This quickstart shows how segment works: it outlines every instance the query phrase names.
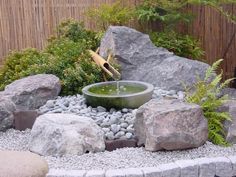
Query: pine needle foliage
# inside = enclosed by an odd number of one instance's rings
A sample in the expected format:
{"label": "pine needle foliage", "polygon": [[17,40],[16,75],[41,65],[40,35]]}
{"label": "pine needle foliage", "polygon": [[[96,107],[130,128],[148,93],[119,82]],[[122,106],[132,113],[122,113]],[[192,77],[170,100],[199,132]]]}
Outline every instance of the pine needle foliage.
{"label": "pine needle foliage", "polygon": [[215,144],[225,146],[230,145],[226,142],[225,138],[226,134],[223,126],[223,122],[227,120],[230,121],[231,119],[229,113],[225,112],[220,112],[218,111],[219,107],[223,105],[227,100],[227,95],[221,96],[219,96],[221,92],[221,90],[227,86],[234,78],[226,80],[225,82],[221,83],[223,72],[219,73],[221,74],[215,75],[216,71],[223,60],[224,59],[221,59],[217,61],[206,71],[205,78],[202,80],[198,79],[198,82],[194,84],[194,86],[186,89],[186,101],[190,103],[194,103],[199,105],[202,107],[204,114],[208,121],[208,132],[209,132],[208,136],[209,140]]}

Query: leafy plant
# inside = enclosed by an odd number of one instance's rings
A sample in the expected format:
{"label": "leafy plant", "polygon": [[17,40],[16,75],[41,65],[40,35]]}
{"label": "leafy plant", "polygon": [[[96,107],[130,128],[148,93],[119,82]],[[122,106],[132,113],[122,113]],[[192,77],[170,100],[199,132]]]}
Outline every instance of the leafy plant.
{"label": "leafy plant", "polygon": [[100,29],[101,30],[105,30],[111,25],[125,25],[131,20],[134,18],[134,9],[130,7],[126,7],[122,6],[122,2],[123,1],[119,0],[117,1],[111,5],[109,4],[102,4],[100,7],[96,8],[90,8],[86,13],[87,16],[97,24]]}
{"label": "leafy plant", "polygon": [[164,24],[164,28],[167,29],[172,29],[177,25],[175,24],[180,22],[180,21],[184,22],[188,22],[192,19],[192,15],[183,11],[183,8],[186,4],[186,0],[144,0],[141,4],[141,5],[137,7],[136,12],[138,18],[141,22],[158,21],[162,22]]}
{"label": "leafy plant", "polygon": [[67,19],[69,20],[62,21],[58,26],[56,29],[56,35],[52,37],[48,40],[50,44],[52,41],[62,39],[67,39],[72,41],[76,43],[81,43],[79,42],[85,43],[85,44],[87,47],[95,50],[100,44],[100,38],[97,36],[101,35],[100,33],[96,33],[96,32],[85,29],[83,24],[76,21],[72,19]]}
{"label": "leafy plant", "polygon": [[142,4],[136,9],[138,19],[142,21],[154,21],[159,20],[165,24],[167,28],[170,27],[174,28],[173,27],[179,22],[190,22],[193,16],[190,12],[186,12],[182,10],[189,4],[195,4],[209,6],[215,9],[225,16],[230,20],[235,23],[236,17],[232,14],[230,14],[223,10],[222,5],[222,4],[229,3],[235,3],[235,0],[144,0]]}
{"label": "leafy plant", "polygon": [[176,54],[176,55],[188,58],[200,60],[202,57],[204,53],[204,51],[199,47],[200,45],[199,41],[192,37],[188,35],[184,35],[177,33],[174,31],[167,31],[163,32],[154,32],[150,33],[150,37],[153,43],[158,47],[163,47]]}
{"label": "leafy plant", "polygon": [[81,91],[83,87],[96,82],[101,82],[102,80],[102,73],[100,69],[100,68],[97,67],[96,63],[92,62],[91,61],[91,57],[88,53],[84,53],[79,57],[78,61],[75,65],[65,69],[63,72],[62,84],[64,87],[62,91],[62,93],[66,93],[67,94],[72,95],[76,93],[81,93]]}
{"label": "leafy plant", "polygon": [[3,66],[0,71],[0,90],[2,90],[6,87],[5,86],[9,84],[13,81],[29,75],[26,71],[32,66],[36,64],[40,64],[46,57],[47,59],[47,55],[40,52],[35,49],[29,48],[30,49],[26,49],[19,52],[14,51],[9,54],[5,60],[5,61],[3,64]]}
{"label": "leafy plant", "polygon": [[[151,37],[156,45],[164,47],[174,52],[175,54],[195,59],[202,59],[198,57],[200,57],[203,53],[197,40],[187,35],[186,36],[178,34],[178,29],[176,28],[180,22],[183,23],[189,23],[195,16],[185,8],[189,4],[195,4],[200,5],[209,6],[213,8],[229,19],[232,23],[236,24],[236,17],[232,14],[230,14],[223,9],[222,4],[227,3],[235,3],[235,0],[144,0],[136,9],[136,15],[138,19],[142,24],[146,25],[147,22],[156,22],[156,21],[161,23],[163,28],[158,32],[151,35]],[[178,44],[183,44],[188,49],[184,50],[184,48]],[[232,39],[236,36],[236,30],[231,38]],[[171,47],[169,41],[173,42],[173,47]],[[166,39],[165,41],[161,38]]]}
{"label": "leafy plant", "polygon": [[15,52],[11,53],[6,57],[4,65],[0,70],[0,89],[3,90],[6,85],[17,79],[27,76],[42,73],[53,74],[59,77],[62,84],[62,88],[61,95],[68,95],[80,93],[83,86],[96,82],[102,81],[101,70],[97,66],[92,60],[90,56],[86,51],[89,49],[94,49],[98,47],[99,42],[99,38],[96,33],[86,30],[82,25],[75,21],[71,20],[66,21],[61,23],[57,29],[57,35],[53,37],[48,40],[48,45],[42,51],[38,51],[35,49],[27,49],[19,52]]}
{"label": "leafy plant", "polygon": [[[204,114],[208,121],[209,140],[213,142],[214,144],[223,145],[228,145],[228,144],[225,139],[226,134],[224,129],[223,124],[225,120],[231,120],[231,119],[230,115],[226,112],[220,112],[218,111],[219,107],[223,105],[227,99],[227,95],[220,97],[219,97],[221,90],[229,84],[233,79],[229,79],[222,83],[220,83],[222,79],[222,75],[223,73],[222,71],[219,75],[215,75],[215,72],[223,60],[222,59],[215,62],[211,67],[210,66],[206,72],[205,77],[203,80],[199,80],[192,88],[188,88],[186,91],[186,101],[190,103],[194,103],[198,104],[202,107]],[[195,90],[193,92],[189,91],[191,90]]]}

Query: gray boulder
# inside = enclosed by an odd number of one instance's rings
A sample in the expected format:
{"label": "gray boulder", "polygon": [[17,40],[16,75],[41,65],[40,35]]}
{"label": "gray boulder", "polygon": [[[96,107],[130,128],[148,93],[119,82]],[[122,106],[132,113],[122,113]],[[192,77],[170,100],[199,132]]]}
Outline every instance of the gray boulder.
{"label": "gray boulder", "polygon": [[60,93],[61,87],[60,81],[59,78],[53,75],[49,74],[40,74],[32,76],[26,77],[22,79],[17,80],[10,84],[6,86],[4,92],[0,94],[2,95],[2,94],[6,97],[10,98],[16,105],[18,109],[22,109],[27,110],[36,109],[43,105],[47,102],[47,100],[55,99],[58,95]]}
{"label": "gray boulder", "polygon": [[230,143],[236,144],[236,100],[228,100],[225,104],[220,107],[219,111],[222,112],[227,112],[229,113],[231,117],[231,121],[228,121],[228,120],[224,122],[224,127],[226,131],[226,140]]}
{"label": "gray boulder", "polygon": [[45,114],[38,117],[31,131],[30,148],[31,151],[41,155],[47,156],[49,155],[53,156],[74,155],[81,155],[87,152],[97,152],[104,151],[105,147],[104,134],[102,130],[92,119],[71,114]]}
{"label": "gray boulder", "polygon": [[210,66],[201,62],[188,59],[176,56],[172,53],[163,48],[161,48],[154,46],[150,39],[148,35],[142,33],[130,28],[121,26],[110,26],[101,42],[100,53],[103,57],[107,57],[109,53],[113,54],[115,58],[117,58],[118,62],[121,66],[122,79],[129,80],[136,80],[148,82],[165,90],[183,90],[183,83],[188,86],[190,86],[197,81],[197,77],[204,78],[205,71]]}
{"label": "gray boulder", "polygon": [[226,95],[230,98],[228,99],[236,99],[236,89],[234,88],[224,88],[221,92],[220,96]]}
{"label": "gray boulder", "polygon": [[15,110],[16,109],[14,103],[9,99],[2,97],[0,97],[0,131],[4,131],[10,128],[12,128],[14,120],[14,116],[13,113]]}
{"label": "gray boulder", "polygon": [[147,103],[139,108],[136,113],[136,117],[134,125],[135,133],[138,139],[138,145],[145,145],[145,149],[151,151],[156,151],[164,149],[169,150],[177,150],[191,148],[199,147],[205,143],[208,137],[208,126],[207,121],[203,115],[202,109],[197,105],[193,104],[189,104],[179,100],[166,100],[152,100]]}

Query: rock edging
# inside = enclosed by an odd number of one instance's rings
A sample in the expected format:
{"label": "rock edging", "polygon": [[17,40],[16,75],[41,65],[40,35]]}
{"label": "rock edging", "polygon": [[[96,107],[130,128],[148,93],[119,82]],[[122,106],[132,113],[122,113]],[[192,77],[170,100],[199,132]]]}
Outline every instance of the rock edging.
{"label": "rock edging", "polygon": [[207,157],[190,160],[178,160],[178,161],[166,164],[162,164],[156,167],[149,167],[135,168],[123,169],[99,170],[65,170],[51,169],[47,175],[47,177],[155,177],[212,177],[216,176],[219,177],[231,177],[236,176],[236,156],[228,156],[226,157],[219,157],[207,158]]}

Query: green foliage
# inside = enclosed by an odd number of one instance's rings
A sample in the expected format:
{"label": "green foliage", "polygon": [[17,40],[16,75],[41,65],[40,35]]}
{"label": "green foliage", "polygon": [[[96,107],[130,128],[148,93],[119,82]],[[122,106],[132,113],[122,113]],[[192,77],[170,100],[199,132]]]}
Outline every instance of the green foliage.
{"label": "green foliage", "polygon": [[96,82],[102,81],[101,72],[100,68],[94,63],[89,55],[86,51],[89,49],[96,49],[99,44],[99,38],[97,34],[93,32],[84,29],[84,27],[77,22],[72,20],[67,20],[69,21],[62,22],[57,29],[57,35],[53,37],[48,40],[48,44],[43,51],[38,51],[35,49],[27,49],[19,52],[15,52],[11,53],[6,57],[4,65],[0,70],[0,89],[3,90],[6,85],[17,79],[27,76],[42,73],[53,74],[59,77],[62,84],[62,88],[61,95],[68,95],[80,93],[82,88],[86,85]]}
{"label": "green foliage", "polygon": [[[218,75],[214,74],[222,61],[223,60],[219,60],[213,64],[207,71],[203,80],[198,79],[200,80],[195,84],[194,84],[193,88],[188,88],[186,91],[187,94],[186,99],[187,102],[199,104],[202,108],[204,113],[204,116],[208,119],[208,123],[209,139],[211,141],[215,144],[222,145],[228,145],[228,144],[225,139],[225,131],[223,126],[223,122],[226,120],[231,120],[231,119],[230,115],[226,112],[220,112],[218,111],[219,107],[223,105],[227,99],[227,95],[220,97],[219,97],[221,90],[229,84],[233,79],[226,80],[225,82],[221,83],[220,84],[222,77],[222,72]],[[193,92],[189,91],[191,90],[195,90]]]}
{"label": "green foliage", "polygon": [[[180,22],[185,23],[191,22],[194,16],[191,12],[186,11],[186,5],[193,4],[209,6],[213,8],[218,11],[226,17],[233,23],[236,24],[236,17],[232,14],[230,14],[223,9],[222,4],[229,3],[235,3],[235,0],[144,0],[136,9],[136,15],[142,24],[146,25],[146,22],[150,22],[157,21],[162,23],[163,29],[162,33],[157,33],[151,36],[155,44],[166,48],[174,52],[175,54],[195,59],[199,59],[203,52],[200,47],[198,42],[193,38],[186,35],[186,36],[171,32],[169,31],[178,31],[176,28]],[[171,47],[170,41],[174,44]],[[184,44],[184,47],[180,46]],[[186,50],[183,48],[186,47]]]}
{"label": "green foliage", "polygon": [[25,49],[25,50],[18,52],[11,52],[6,59],[0,71],[0,90],[2,90],[6,87],[5,86],[9,84],[13,81],[21,78],[25,76],[28,76],[28,74],[27,70],[32,66],[36,64],[40,64],[46,57],[47,59],[47,55],[40,52],[35,49]]}
{"label": "green foliage", "polygon": [[236,1],[234,0],[188,0],[189,2],[187,3],[194,4],[198,4],[212,7],[213,8],[223,15],[230,21],[235,24],[236,24],[236,16],[233,14],[228,13],[228,12],[223,9],[222,5],[227,4],[231,4],[236,3]]}
{"label": "green foliage", "polygon": [[68,95],[72,95],[76,93],[81,93],[81,91],[83,87],[96,82],[101,82],[102,80],[102,75],[101,71],[94,62],[91,62],[91,56],[87,53],[83,54],[82,54],[79,59],[75,66],[72,66],[63,70],[63,73],[62,84],[64,87],[62,91],[62,92],[67,94]]}
{"label": "green foliage", "polygon": [[117,25],[121,26],[122,25],[126,25],[129,21],[133,19],[134,15],[134,10],[130,7],[124,7],[121,0],[119,0],[117,1],[111,5],[109,4],[102,4],[100,7],[96,8],[90,8],[86,13],[87,16],[97,24],[100,29],[101,30],[105,30],[111,25]]}
{"label": "green foliage", "polygon": [[165,28],[172,29],[177,25],[175,24],[181,21],[184,22],[188,22],[192,19],[192,15],[188,13],[183,12],[183,8],[186,4],[186,0],[144,0],[142,4],[141,5],[137,7],[136,12],[138,19],[143,22],[154,21],[161,21],[165,26]]}
{"label": "green foliage", "polygon": [[158,47],[163,47],[176,54],[176,55],[188,58],[200,60],[202,57],[204,53],[202,49],[199,47],[200,45],[199,41],[192,37],[188,35],[184,35],[177,33],[173,31],[167,31],[163,32],[154,32],[150,33],[150,37],[153,43]]}
{"label": "green foliage", "polygon": [[88,30],[85,29],[82,23],[80,23],[72,19],[68,19],[70,20],[66,20],[60,23],[56,29],[56,36],[50,38],[48,42],[52,42],[54,40],[67,39],[76,43],[81,43],[79,42],[85,43],[85,44],[87,47],[96,50],[100,43],[99,37],[98,39],[98,34],[100,35],[102,34],[98,33]]}
{"label": "green foliage", "polygon": [[179,22],[190,22],[193,16],[190,12],[184,12],[183,9],[186,5],[191,4],[195,4],[209,6],[215,9],[225,16],[233,22],[235,23],[235,17],[233,14],[229,14],[223,10],[222,5],[222,4],[231,3],[235,3],[235,0],[144,0],[142,4],[136,9],[138,19],[142,21],[154,21],[159,20],[164,23],[167,27],[172,27],[172,28]]}

